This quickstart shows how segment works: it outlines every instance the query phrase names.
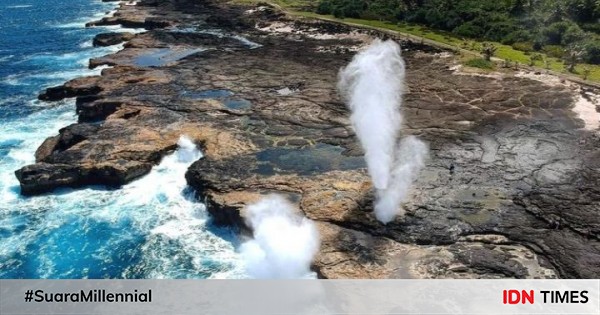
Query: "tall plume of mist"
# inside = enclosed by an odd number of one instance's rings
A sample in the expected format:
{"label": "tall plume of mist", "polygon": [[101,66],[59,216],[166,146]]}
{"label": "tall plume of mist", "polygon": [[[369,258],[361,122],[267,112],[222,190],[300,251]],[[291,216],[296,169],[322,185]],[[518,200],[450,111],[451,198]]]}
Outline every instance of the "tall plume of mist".
{"label": "tall plume of mist", "polygon": [[318,250],[320,244],[318,232],[314,222],[297,214],[296,208],[281,195],[270,195],[255,203],[247,206],[246,211],[247,222],[253,230],[253,239],[242,244],[240,249],[241,255],[245,263],[248,275],[254,278],[269,279],[280,278],[284,279],[305,278],[315,278],[314,273],[310,269],[311,263]]}
{"label": "tall plume of mist", "polygon": [[402,117],[399,108],[401,102],[405,70],[405,64],[400,55],[400,47],[392,41],[383,42],[377,39],[372,45],[355,56],[350,64],[341,70],[339,76],[338,89],[352,112],[351,119],[356,133],[365,152],[365,158],[375,189],[386,189],[390,180],[390,172],[394,159],[394,152],[402,121]]}
{"label": "tall plume of mist", "polygon": [[423,167],[428,153],[427,145],[415,137],[409,136],[399,141],[403,119],[401,112],[405,73],[405,64],[401,56],[401,50],[398,44],[391,40],[385,41],[375,40],[370,46],[355,56],[350,64],[340,70],[339,76],[338,89],[352,113],[350,118],[357,136],[364,150],[368,171],[376,191],[375,214],[378,220],[384,223],[392,221],[396,215],[404,215],[404,210],[400,207],[407,197],[409,189]]}

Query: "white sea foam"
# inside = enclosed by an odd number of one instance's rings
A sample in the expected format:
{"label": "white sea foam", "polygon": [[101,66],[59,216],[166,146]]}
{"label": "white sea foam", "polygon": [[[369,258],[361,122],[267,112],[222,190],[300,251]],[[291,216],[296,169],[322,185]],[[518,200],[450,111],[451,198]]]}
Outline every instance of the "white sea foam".
{"label": "white sea foam", "polygon": [[91,40],[87,40],[79,44],[79,47],[82,48],[89,48],[93,47],[93,41]]}
{"label": "white sea foam", "polygon": [[131,28],[123,27],[120,25],[106,25],[104,26],[98,26],[108,30],[106,31],[117,32],[123,32],[136,33],[134,34],[146,32],[147,30],[143,28]]}
{"label": "white sea foam", "polygon": [[3,62],[10,61],[13,57],[14,59],[14,55],[8,55],[6,56],[0,57],[0,63],[5,63]]}
{"label": "white sea foam", "polygon": [[5,7],[11,9],[28,8],[33,7],[33,5],[13,5],[11,6],[10,6]]}
{"label": "white sea foam", "polygon": [[85,24],[94,18],[88,17],[86,18],[80,18],[74,21],[67,23],[66,23],[54,25],[52,26],[58,28],[71,29],[81,29],[85,28]]}
{"label": "white sea foam", "polygon": [[17,86],[22,85],[28,85],[37,82],[30,80],[43,79],[47,82],[45,86],[38,86],[42,89],[59,84],[78,77],[87,76],[99,75],[103,69],[110,68],[110,66],[103,65],[93,69],[83,68],[83,66],[87,64],[87,58],[82,58],[76,61],[82,68],[60,71],[35,73],[31,74],[23,73],[7,75],[1,82],[7,85]]}
{"label": "white sea foam", "polygon": [[[214,234],[207,225],[208,219],[204,205],[197,202],[187,186],[184,175],[190,164],[202,156],[193,142],[182,136],[177,151],[167,157],[146,176],[117,190],[109,190],[99,187],[93,187],[77,190],[66,189],[58,193],[24,199],[18,195],[18,185],[12,172],[3,174],[0,212],[4,218],[13,218],[0,221],[0,227],[15,225],[15,209],[27,209],[31,216],[40,218],[37,223],[3,241],[0,257],[10,257],[16,252],[26,252],[29,245],[37,242],[42,235],[50,236],[53,241],[42,245],[38,254],[44,263],[39,266],[39,272],[48,276],[55,276],[58,268],[56,260],[61,244],[52,236],[69,225],[75,225],[78,237],[87,242],[87,235],[93,232],[85,228],[87,224],[106,224],[116,226],[129,222],[129,230],[108,238],[105,244],[93,251],[94,258],[109,261],[114,253],[114,247],[118,247],[123,238],[134,237],[137,233],[148,234],[140,245],[141,259],[138,263],[128,267],[120,276],[127,278],[143,269],[145,277],[155,278],[200,277],[232,278],[244,276],[233,244]],[[33,151],[25,149],[37,146],[26,140],[18,149],[12,150],[7,158],[16,166],[33,162]],[[54,128],[65,125],[74,118],[72,112],[62,109],[60,115],[53,120]],[[39,134],[26,129],[12,134],[19,139],[25,139],[29,134],[32,141]],[[174,254],[189,262],[187,273],[181,270],[181,263]],[[68,276],[69,272],[62,271],[62,276]],[[221,267],[213,271],[215,265]],[[38,116],[49,115],[47,112]]]}
{"label": "white sea foam", "polygon": [[9,85],[16,86],[21,84],[20,77],[23,75],[16,74],[13,74],[6,76],[1,82],[7,85]]}
{"label": "white sea foam", "polygon": [[[95,13],[90,16],[82,17],[68,23],[57,24],[51,25],[56,28],[73,29],[84,29],[86,23],[94,21],[106,16],[111,16],[118,7],[118,2],[106,2],[102,3],[104,8],[102,11]],[[109,13],[107,14],[107,10]]]}

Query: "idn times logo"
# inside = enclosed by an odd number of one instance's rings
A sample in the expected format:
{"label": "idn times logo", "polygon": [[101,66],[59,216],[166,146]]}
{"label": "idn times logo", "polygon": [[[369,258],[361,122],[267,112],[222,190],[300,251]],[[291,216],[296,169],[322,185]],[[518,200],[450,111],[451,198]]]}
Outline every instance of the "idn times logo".
{"label": "idn times logo", "polygon": [[[586,304],[589,300],[587,290],[577,291],[573,290],[569,291],[547,290],[539,290],[537,296],[537,302],[547,304]],[[536,294],[535,290],[519,290],[512,289],[508,290],[503,290],[503,304],[536,304]]]}

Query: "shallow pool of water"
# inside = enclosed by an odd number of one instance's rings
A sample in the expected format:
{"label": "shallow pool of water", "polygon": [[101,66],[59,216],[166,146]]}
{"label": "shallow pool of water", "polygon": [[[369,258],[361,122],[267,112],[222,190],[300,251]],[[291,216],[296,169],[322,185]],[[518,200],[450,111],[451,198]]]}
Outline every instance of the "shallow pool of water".
{"label": "shallow pool of water", "polygon": [[343,155],[344,150],[342,147],[321,143],[312,146],[301,148],[273,148],[267,149],[256,154],[257,160],[259,161],[258,172],[266,175],[270,175],[277,171],[296,173],[300,175],[311,175],[336,170],[348,170],[364,168],[366,167],[363,157],[347,156]]}

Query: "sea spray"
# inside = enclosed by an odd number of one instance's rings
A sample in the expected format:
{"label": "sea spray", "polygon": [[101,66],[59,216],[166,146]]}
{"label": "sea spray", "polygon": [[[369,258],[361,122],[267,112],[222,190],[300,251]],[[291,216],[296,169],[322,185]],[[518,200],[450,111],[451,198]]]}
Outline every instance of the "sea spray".
{"label": "sea spray", "polygon": [[398,143],[403,120],[401,111],[405,72],[405,64],[401,56],[401,50],[398,44],[391,40],[385,41],[375,40],[370,46],[355,56],[350,64],[340,70],[338,88],[347,105],[352,113],[350,118],[354,129],[364,151],[368,170],[376,191],[375,215],[380,222],[387,223],[393,220],[396,215],[402,215],[401,203],[407,198],[409,188],[423,166],[428,150],[427,145],[414,137],[407,137]]}
{"label": "sea spray", "polygon": [[352,112],[351,120],[357,135],[365,152],[365,158],[375,189],[387,189],[390,179],[390,172],[393,163],[395,146],[399,133],[402,121],[402,117],[398,107],[401,105],[405,66],[400,54],[400,47],[392,41],[385,41],[375,40],[368,48],[355,56],[350,64],[340,71],[338,88]]}
{"label": "sea spray", "polygon": [[202,153],[198,150],[196,145],[189,137],[185,136],[181,136],[177,143],[178,148],[177,153],[177,158],[178,162],[185,163],[190,163],[194,162],[202,157]]}
{"label": "sea spray", "polygon": [[269,195],[256,203],[249,205],[246,209],[246,215],[248,223],[253,230],[253,239],[242,244],[240,250],[242,258],[245,263],[247,272],[250,277],[266,279],[281,278],[286,279],[315,277],[310,270],[310,265],[319,248],[319,236],[316,226],[312,221],[297,214],[296,208],[281,195]]}
{"label": "sea spray", "polygon": [[[184,175],[191,164],[202,157],[202,153],[190,138],[184,136],[179,139],[177,149],[163,158],[148,174],[118,189],[106,189],[100,186],[64,190],[57,194],[50,194],[22,199],[18,194],[18,183],[14,175],[0,177],[0,198],[6,202],[0,203],[0,227],[8,232],[0,243],[0,278],[13,278],[23,275],[34,278],[240,278],[245,276],[239,255],[235,250],[236,238],[233,232],[212,226],[204,204],[197,202],[194,191],[188,186]],[[24,139],[23,145],[12,150],[2,162],[9,166],[29,164],[40,139],[30,128],[50,122],[54,131],[71,121],[74,110],[56,107],[35,113],[13,123],[0,126],[6,132],[0,135],[0,140],[16,137]],[[66,257],[65,252],[78,254]],[[25,213],[19,209],[31,209]]]}
{"label": "sea spray", "polygon": [[396,158],[392,169],[391,176],[392,179],[387,189],[377,191],[377,197],[374,209],[376,218],[383,223],[387,223],[392,221],[396,215],[404,216],[404,210],[400,205],[406,198],[412,184],[416,179],[420,170],[424,167],[424,162],[428,154],[428,148],[426,144],[413,136],[408,136],[401,140],[397,148]]}

